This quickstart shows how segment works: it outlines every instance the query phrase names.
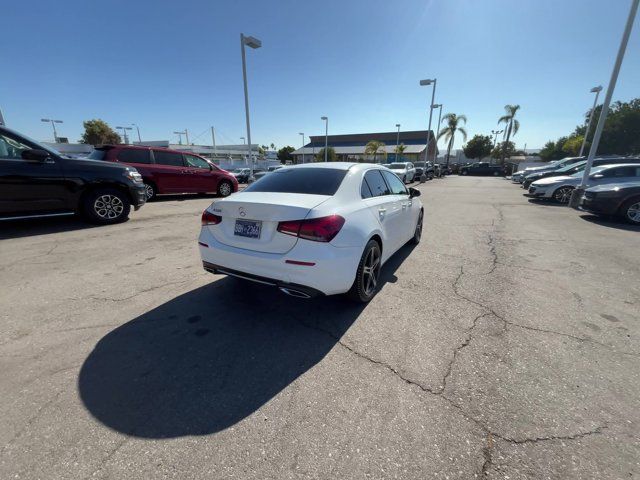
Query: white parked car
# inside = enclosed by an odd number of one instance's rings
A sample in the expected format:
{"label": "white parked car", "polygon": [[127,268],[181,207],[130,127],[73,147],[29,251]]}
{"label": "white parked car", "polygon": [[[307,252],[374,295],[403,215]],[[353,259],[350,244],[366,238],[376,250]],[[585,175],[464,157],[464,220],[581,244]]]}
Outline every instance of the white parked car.
{"label": "white parked car", "polygon": [[410,162],[397,162],[386,165],[388,168],[392,170],[402,179],[404,183],[409,183],[413,181],[415,176],[416,172],[414,165]]}
{"label": "white parked car", "polygon": [[[527,196],[537,198],[552,199],[560,203],[568,203],[575,188],[580,185],[583,174],[583,172],[578,172],[570,176],[559,176],[546,178],[535,181],[530,185]],[[592,169],[588,181],[587,187],[591,187],[611,183],[618,183],[631,181],[636,182],[640,180],[640,166],[636,163],[631,163],[627,164],[617,164],[602,166]]]}
{"label": "white parked car", "polygon": [[362,302],[368,302],[377,291],[381,266],[408,241],[420,242],[423,220],[423,207],[416,189],[408,189],[396,175],[382,165],[332,162],[306,164],[282,168],[269,174],[243,191],[215,201],[203,212],[199,247],[205,270],[213,273],[226,274],[278,287],[283,292],[296,297],[349,293],[352,298]]}

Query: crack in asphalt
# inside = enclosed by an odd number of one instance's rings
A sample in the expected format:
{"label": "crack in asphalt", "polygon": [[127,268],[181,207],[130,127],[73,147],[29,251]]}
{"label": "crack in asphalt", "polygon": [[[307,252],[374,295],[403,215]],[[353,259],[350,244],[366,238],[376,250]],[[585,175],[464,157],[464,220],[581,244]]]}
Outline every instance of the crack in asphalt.
{"label": "crack in asphalt", "polygon": [[37,259],[43,257],[45,257],[51,254],[59,247],[59,241],[54,241],[52,246],[45,252],[29,257],[16,260],[5,265],[0,266],[0,270],[6,269],[18,264],[28,264]]}
{"label": "crack in asphalt", "polygon": [[[445,395],[446,379],[440,389],[434,389],[414,380],[407,378],[399,370],[388,363],[374,358],[359,351],[354,347],[346,343],[337,335],[330,330],[316,325],[310,324],[297,317],[298,323],[305,327],[322,333],[335,340],[338,345],[351,354],[373,365],[383,368],[405,383],[414,387],[425,393],[441,398],[462,415],[467,420],[476,425],[485,435],[487,439],[487,445],[482,448],[483,462],[479,474],[486,476],[493,463],[494,438],[514,445],[533,444],[542,442],[559,440],[566,441],[576,440],[587,436],[601,433],[606,429],[607,425],[597,427],[593,430],[569,435],[559,436],[512,438],[493,431],[482,421],[469,414],[464,408],[449,397]],[[454,356],[449,365],[445,378],[451,373],[457,354],[469,344],[472,338],[472,332],[480,319],[494,315],[488,311],[474,318],[474,323],[467,331],[469,335],[454,351]]]}

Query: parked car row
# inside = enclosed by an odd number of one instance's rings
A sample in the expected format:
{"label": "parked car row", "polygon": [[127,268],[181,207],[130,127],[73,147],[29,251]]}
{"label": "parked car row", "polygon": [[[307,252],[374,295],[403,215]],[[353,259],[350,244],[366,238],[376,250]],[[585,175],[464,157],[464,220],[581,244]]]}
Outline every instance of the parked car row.
{"label": "parked car row", "polygon": [[[596,214],[620,217],[633,224],[640,225],[640,158],[634,157],[604,156],[595,158],[587,182],[585,191],[580,200],[579,208]],[[525,196],[536,199],[552,201],[562,204],[568,204],[576,188],[581,185],[587,161],[584,157],[570,157],[542,166],[524,169],[514,174],[511,179],[526,189]]]}
{"label": "parked car row", "polygon": [[118,223],[127,219],[131,209],[137,210],[158,194],[211,193],[224,197],[238,190],[238,183],[234,176],[200,156],[162,148],[121,145],[107,145],[96,148],[89,158],[71,158],[5,127],[0,126],[0,220],[48,216],[61,216],[79,214],[91,222],[102,224]]}
{"label": "parked car row", "polygon": [[467,165],[463,165],[458,168],[458,174],[464,176],[470,175],[481,176],[504,176],[505,172],[504,167],[499,165],[494,165],[487,162],[477,162]]}

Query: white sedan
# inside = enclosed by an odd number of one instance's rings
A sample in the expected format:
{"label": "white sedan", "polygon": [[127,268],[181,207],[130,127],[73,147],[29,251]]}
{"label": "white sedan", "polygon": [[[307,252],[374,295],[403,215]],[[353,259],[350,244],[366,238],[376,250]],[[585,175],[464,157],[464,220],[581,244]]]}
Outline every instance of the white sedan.
{"label": "white sedan", "polygon": [[[583,172],[578,172],[570,176],[560,176],[544,178],[533,182],[530,186],[526,196],[535,198],[552,199],[560,203],[568,203],[571,197],[573,190],[580,185],[583,176]],[[587,187],[589,187],[611,183],[634,181],[640,180],[640,165],[637,163],[630,163],[626,164],[616,164],[597,167],[592,170],[588,179]]]}
{"label": "white sedan", "polygon": [[395,252],[408,242],[419,243],[423,224],[423,206],[418,197],[421,191],[406,187],[397,175],[381,165],[331,162],[306,164],[282,168],[267,175],[243,191],[215,201],[203,212],[199,246],[204,268],[211,273],[230,275],[277,287],[289,295],[305,298],[314,296],[347,293],[357,301],[368,302],[377,291],[381,267]]}
{"label": "white sedan", "polygon": [[415,178],[416,170],[414,165],[410,162],[396,162],[385,165],[386,167],[392,170],[401,178],[404,183],[411,183]]}

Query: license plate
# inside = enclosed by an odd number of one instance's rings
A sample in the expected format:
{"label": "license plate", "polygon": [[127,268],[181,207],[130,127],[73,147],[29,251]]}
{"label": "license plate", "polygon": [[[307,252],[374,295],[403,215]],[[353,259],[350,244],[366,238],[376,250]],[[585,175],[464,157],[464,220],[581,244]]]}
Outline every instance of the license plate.
{"label": "license plate", "polygon": [[237,219],[235,224],[234,235],[239,236],[250,238],[260,238],[262,221],[243,220]]}

